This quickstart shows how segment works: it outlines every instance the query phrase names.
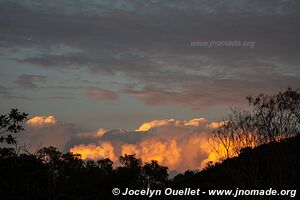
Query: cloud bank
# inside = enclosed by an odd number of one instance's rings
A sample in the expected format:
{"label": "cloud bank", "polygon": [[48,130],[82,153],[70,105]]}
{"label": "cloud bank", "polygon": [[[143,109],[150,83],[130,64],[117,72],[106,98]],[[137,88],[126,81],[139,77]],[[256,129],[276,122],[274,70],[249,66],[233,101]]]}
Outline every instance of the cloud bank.
{"label": "cloud bank", "polygon": [[167,119],[149,121],[144,123],[135,130],[130,132],[123,130],[116,130],[106,131],[101,137],[97,136],[98,131],[93,133],[95,135],[89,134],[87,139],[86,135],[79,134],[75,135],[67,145],[67,147],[71,152],[81,154],[83,159],[98,159],[108,157],[118,164],[118,157],[121,155],[130,154],[134,154],[139,158],[146,162],[150,162],[152,160],[156,160],[162,165],[168,166],[171,170],[182,171],[189,169],[200,169],[204,167],[208,161],[217,161],[218,157],[212,150],[207,139],[212,127],[218,126],[215,124],[209,123],[203,118],[196,118],[189,120]]}
{"label": "cloud bank", "polygon": [[44,146],[56,146],[59,150],[63,150],[67,142],[70,141],[72,134],[75,130],[74,129],[74,125],[70,123],[66,123],[58,120],[53,116],[36,116],[31,118],[26,122],[25,127],[25,131],[18,136],[19,145],[24,145],[29,150],[33,152],[40,148]]}
{"label": "cloud bank", "polygon": [[207,138],[213,128],[221,124],[217,122],[209,123],[205,118],[196,118],[188,120],[172,119],[167,119],[155,120],[142,123],[135,131],[127,131],[122,129],[112,130],[106,130],[103,128],[93,131],[80,131],[76,129],[74,124],[63,122],[50,115],[51,116],[36,116],[29,119],[25,125],[25,133],[21,134],[18,140],[20,144],[25,144],[33,152],[43,146],[56,146],[60,150],[81,154],[83,159],[96,159],[109,158],[118,165],[118,160],[119,156],[127,154],[134,154],[145,162],[149,162],[152,160],[157,160],[162,165],[168,166],[170,170],[183,171],[190,169],[200,169],[206,166],[207,161],[218,161],[219,157],[213,152],[211,147],[208,142]]}
{"label": "cloud bank", "polygon": [[[12,0],[0,2],[1,21],[0,50],[4,50],[3,57],[13,60],[17,66],[34,66],[39,70],[48,70],[66,74],[70,78],[79,71],[89,73],[79,78],[92,81],[83,93],[90,99],[97,101],[115,101],[119,96],[128,95],[150,106],[177,105],[194,110],[201,110],[216,106],[225,106],[242,103],[246,95],[263,92],[272,92],[289,86],[299,87],[299,37],[299,18],[300,2],[291,0],[255,1],[242,0],[234,2],[202,0],[185,2],[178,0],[150,1],[130,1],[126,0],[102,1],[72,1],[66,0],[46,2],[31,0],[20,1]],[[235,41],[255,41],[255,48],[192,48],[189,44],[193,41]],[[18,87],[34,88],[45,79],[34,74],[30,76],[25,74],[19,76],[16,81]],[[75,78],[74,84],[86,87],[85,81]],[[19,91],[11,95],[1,95],[6,98],[20,98]],[[112,93],[111,83],[106,80],[114,80],[116,85]],[[97,75],[97,80],[91,80],[93,74]],[[98,84],[98,79],[103,80],[104,84]]]}

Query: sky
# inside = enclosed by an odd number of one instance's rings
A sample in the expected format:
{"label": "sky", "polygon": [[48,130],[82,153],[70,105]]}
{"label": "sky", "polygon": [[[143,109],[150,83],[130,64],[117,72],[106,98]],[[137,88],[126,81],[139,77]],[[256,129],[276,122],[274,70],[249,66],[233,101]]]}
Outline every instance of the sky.
{"label": "sky", "polygon": [[[147,140],[138,134],[142,131],[137,131],[142,124],[163,121],[161,126],[143,130],[156,136],[151,141],[159,141],[169,150],[176,145],[180,137],[174,140],[176,133],[186,135],[189,131],[202,136],[202,132],[207,132],[210,123],[220,121],[232,106],[247,106],[245,96],[263,93],[270,94],[289,87],[298,88],[300,81],[299,53],[300,37],[300,2],[295,0],[238,0],[234,1],[214,0],[106,0],[51,0],[0,0],[0,113],[7,113],[12,107],[28,113],[33,120],[28,125],[28,143],[53,144],[63,149],[70,149],[75,145],[93,145],[101,149],[112,149],[131,144],[131,151],[140,151]],[[195,132],[195,126],[186,125],[190,120],[204,118],[205,122],[198,124]],[[109,146],[120,138],[125,135],[121,145]],[[170,135],[159,129],[163,127],[174,134]],[[167,143],[160,141],[164,134]]]}

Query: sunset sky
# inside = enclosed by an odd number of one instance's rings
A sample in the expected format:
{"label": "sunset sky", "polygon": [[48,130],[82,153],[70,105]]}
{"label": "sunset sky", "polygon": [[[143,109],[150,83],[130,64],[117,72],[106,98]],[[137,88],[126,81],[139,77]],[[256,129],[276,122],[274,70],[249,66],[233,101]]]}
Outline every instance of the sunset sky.
{"label": "sunset sky", "polygon": [[[188,153],[184,146],[189,145],[194,135],[197,139],[193,144],[197,145],[210,127],[211,122],[220,121],[230,106],[246,106],[245,96],[263,93],[272,93],[290,87],[298,88],[300,84],[299,50],[300,40],[300,2],[291,0],[272,0],[268,1],[254,0],[223,1],[219,0],[148,0],[82,0],[78,1],[66,0],[0,0],[0,113],[7,113],[11,107],[31,114],[29,118],[39,116],[26,125],[29,136],[24,136],[29,142],[55,145],[67,150],[76,145],[98,145],[101,150],[119,147],[119,151],[142,152],[154,150],[141,150],[143,145],[149,146],[148,142],[164,145],[162,152],[182,149],[170,155],[174,158],[183,152]],[[252,42],[255,46],[231,46],[215,47],[191,46],[192,42],[212,42],[238,41],[243,42]],[[144,123],[154,121],[155,127],[158,123],[160,128],[153,130],[145,129],[153,134],[146,139],[136,130]],[[203,151],[199,149],[197,163],[186,167],[197,167],[205,156],[199,156]],[[163,162],[178,169],[177,164],[166,158]],[[189,140],[178,144],[190,131]],[[188,123],[194,119],[200,122],[195,126]],[[110,130],[119,130],[109,134],[104,133]]]}

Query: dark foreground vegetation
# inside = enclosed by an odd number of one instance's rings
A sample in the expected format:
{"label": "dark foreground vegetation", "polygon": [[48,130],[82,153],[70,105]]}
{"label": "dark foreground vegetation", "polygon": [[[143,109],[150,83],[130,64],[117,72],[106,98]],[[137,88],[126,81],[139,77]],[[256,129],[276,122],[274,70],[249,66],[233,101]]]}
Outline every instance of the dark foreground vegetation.
{"label": "dark foreground vegetation", "polygon": [[[299,120],[300,96],[298,92],[290,89],[274,96],[267,96],[261,95],[255,98],[249,98],[249,102],[255,107],[250,111],[235,111],[226,119],[226,123],[214,131],[213,142],[222,141],[227,149],[223,162],[215,164],[208,163],[207,168],[199,172],[187,171],[169,180],[167,167],[161,166],[155,161],[144,163],[133,155],[127,155],[120,157],[120,166],[114,168],[111,160],[107,159],[84,161],[77,154],[59,152],[55,147],[45,147],[33,154],[26,152],[19,152],[14,148],[0,148],[0,199],[11,200],[15,199],[22,200],[68,200],[101,199],[133,199],[129,197],[113,196],[111,190],[119,187],[123,192],[125,188],[136,189],[163,189],[169,187],[174,189],[199,188],[203,190],[214,189],[233,189],[238,188],[243,189],[287,189],[291,190],[300,188],[300,149]],[[26,120],[27,114],[13,110],[9,113],[0,117],[1,134],[1,144],[15,144],[16,140],[11,134],[22,132],[22,123]],[[187,196],[174,196],[170,197],[162,196],[151,197],[151,199],[292,199],[288,196],[250,197],[214,196],[202,195],[197,197]],[[149,197],[140,196],[136,199],[150,199]],[[298,194],[293,199],[300,199]],[[236,157],[229,155],[231,151]],[[226,143],[230,139],[235,141]]]}
{"label": "dark foreground vegetation", "polygon": [[[209,189],[226,188],[233,189],[237,188],[254,189],[267,189],[271,187],[275,189],[299,189],[300,176],[299,172],[300,166],[300,136],[279,142],[274,142],[260,146],[254,149],[245,149],[237,158],[230,158],[221,163],[196,173],[191,171],[187,171],[183,174],[179,174],[169,181],[168,177],[167,168],[160,166],[155,162],[144,164],[133,156],[126,156],[120,158],[122,166],[115,168],[112,167],[112,162],[108,159],[96,161],[82,161],[78,155],[74,155],[69,153],[63,154],[52,147],[41,149],[36,155],[22,154],[17,155],[12,149],[1,149],[0,154],[0,193],[1,199],[25,199],[32,200],[36,199],[61,200],[106,199],[120,199],[120,196],[114,197],[111,193],[112,189],[116,187],[121,188],[141,189],[149,187],[153,189],[162,189],[168,187],[176,189],[193,188]],[[232,199],[225,196],[218,197],[210,197],[206,195],[194,199]],[[192,197],[173,196],[168,199],[191,199]],[[250,199],[276,199],[273,197],[255,197]],[[166,199],[166,197],[152,197],[152,199]],[[139,196],[138,199],[148,199],[148,197]],[[290,197],[282,197],[278,199],[290,199]],[[246,199],[244,197],[234,199]]]}

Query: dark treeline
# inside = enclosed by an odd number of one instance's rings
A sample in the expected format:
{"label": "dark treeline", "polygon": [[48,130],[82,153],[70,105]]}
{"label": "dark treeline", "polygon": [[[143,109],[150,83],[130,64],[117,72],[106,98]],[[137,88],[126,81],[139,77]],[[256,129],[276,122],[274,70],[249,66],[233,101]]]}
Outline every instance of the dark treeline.
{"label": "dark treeline", "polygon": [[[271,187],[275,189],[300,189],[300,183],[300,151],[299,120],[300,96],[298,91],[289,89],[274,96],[261,95],[253,98],[248,98],[249,102],[254,108],[250,111],[236,110],[227,118],[225,123],[214,131],[214,142],[221,141],[225,142],[232,137],[236,142],[240,136],[244,145],[228,143],[228,152],[233,150],[238,151],[236,157],[225,155],[226,159],[222,162],[217,164],[209,163],[205,169],[199,172],[187,171],[170,179],[168,173],[168,168],[160,165],[155,161],[144,163],[133,155],[126,155],[119,158],[120,166],[113,168],[113,163],[110,159],[90,160],[86,161],[81,159],[80,155],[60,152],[54,147],[43,147],[35,153],[20,152],[13,148],[0,148],[0,199],[36,200],[54,200],[121,199],[121,196],[112,196],[112,188],[120,188],[122,192],[125,188],[136,189],[162,189],[170,187],[174,189],[199,188],[203,190],[214,189],[233,189],[237,188],[252,189],[267,189]],[[1,138],[1,143],[9,145],[17,143],[12,135],[23,131],[22,124],[26,119],[27,113],[21,113],[17,110],[13,110],[9,113],[0,116]],[[276,197],[237,197],[237,198],[222,196],[218,198],[214,196],[203,195],[194,197],[197,199],[277,199]],[[192,199],[192,197],[173,196],[168,199]],[[151,199],[167,199],[167,196],[156,196]],[[290,196],[283,197],[278,196],[279,199],[290,199]],[[140,196],[136,199],[150,199]],[[256,139],[254,143],[248,139]],[[254,135],[249,137],[249,133]],[[133,199],[128,197],[124,199]]]}
{"label": "dark treeline", "polygon": [[[225,189],[245,188],[246,189],[267,189],[271,187],[275,189],[299,189],[300,176],[299,174],[300,164],[299,160],[300,154],[300,136],[279,142],[274,142],[260,146],[254,149],[244,149],[238,157],[227,159],[220,164],[210,166],[199,172],[187,171],[174,177],[173,179],[168,179],[168,175],[167,168],[159,165],[154,161],[150,163],[143,163],[132,155],[128,155],[120,158],[122,165],[113,169],[112,162],[108,159],[104,159],[96,161],[82,161],[79,156],[68,153],[64,154],[58,151],[54,147],[42,148],[36,155],[24,154],[16,154],[13,149],[0,149],[0,193],[1,199],[39,199],[64,200],[103,199],[120,199],[120,196],[114,197],[111,193],[112,189],[116,187],[124,190],[125,188],[138,189],[145,189],[149,187],[152,189],[163,189],[169,187],[174,189],[195,188],[200,188],[203,190],[220,188]],[[218,197],[201,196],[194,199],[234,199],[223,196]],[[191,199],[191,197],[176,197],[173,196],[168,199]],[[166,197],[152,197],[152,199],[166,199]],[[274,199],[274,197],[264,197],[263,199]],[[137,199],[148,199],[148,197],[140,197]],[[245,199],[245,197],[241,197],[236,199]],[[248,199],[260,199],[256,197]],[[279,199],[290,199],[289,197]]]}

